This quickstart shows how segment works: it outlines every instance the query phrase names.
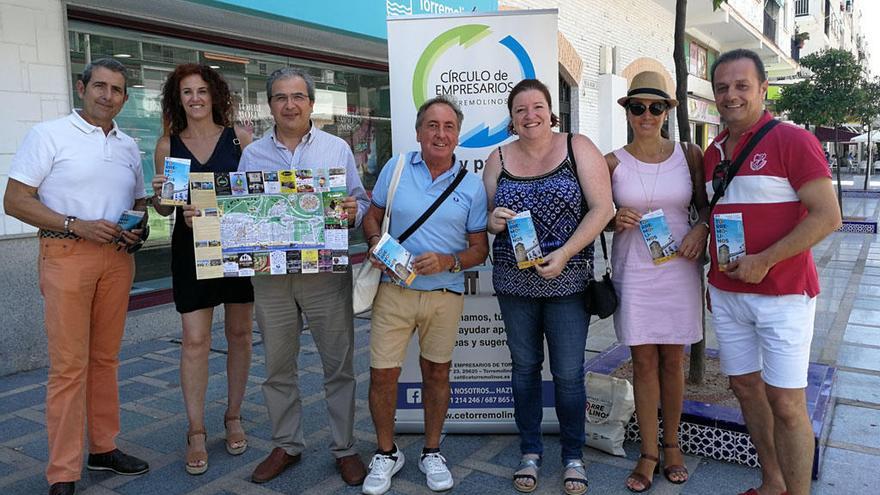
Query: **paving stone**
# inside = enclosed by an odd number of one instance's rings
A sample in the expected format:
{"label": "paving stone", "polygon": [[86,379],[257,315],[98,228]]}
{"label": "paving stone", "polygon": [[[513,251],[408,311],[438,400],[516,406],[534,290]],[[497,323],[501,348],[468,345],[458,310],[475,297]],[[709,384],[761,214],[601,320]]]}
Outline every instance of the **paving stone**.
{"label": "paving stone", "polygon": [[880,326],[880,310],[853,309],[850,313],[849,319],[849,323],[872,326]]}
{"label": "paving stone", "polygon": [[[45,383],[47,379],[48,368],[40,368],[40,369],[22,372],[0,377],[0,393],[3,393],[24,387]],[[4,397],[1,401],[6,401]]]}
{"label": "paving stone", "polygon": [[844,341],[848,343],[880,346],[880,328],[849,324],[846,327],[844,337]]}
{"label": "paving stone", "polygon": [[141,375],[160,369],[168,367],[168,363],[147,358],[141,358],[127,363],[125,363],[120,365],[118,372],[118,380],[124,380],[129,379],[135,376]]}
{"label": "paving stone", "polygon": [[0,422],[0,443],[4,443],[13,439],[38,431],[45,429],[45,425],[17,417],[12,417]]}
{"label": "paving stone", "polygon": [[149,353],[163,350],[178,346],[180,345],[164,339],[156,339],[134,343],[123,343],[119,356],[120,361],[124,361],[136,357],[141,357]]}
{"label": "paving stone", "polygon": [[837,362],[838,365],[869,370],[880,371],[880,349],[868,348],[863,348],[848,344],[840,346]]}
{"label": "paving stone", "polygon": [[744,492],[750,487],[756,487],[760,485],[761,481],[760,471],[756,469],[749,469],[742,466],[709,459],[700,460],[698,468],[691,474],[688,482],[682,486],[681,495],[734,494]]}
{"label": "paving stone", "polygon": [[46,394],[46,390],[44,386],[37,387],[3,397],[0,401],[0,415],[6,414],[18,410],[45,403]]}
{"label": "paving stone", "polygon": [[880,376],[838,370],[836,377],[836,381],[834,389],[834,395],[839,398],[872,403],[876,404],[880,404]]}
{"label": "paving stone", "polygon": [[877,493],[877,487],[880,482],[880,473],[877,468],[878,456],[834,448],[827,448],[825,454],[819,480],[814,482],[812,493],[816,495],[833,495],[862,493],[864,494]]}
{"label": "paving stone", "polygon": [[870,447],[877,448],[877,440],[880,436],[880,410],[870,408],[838,404],[835,408],[832,420],[832,427],[829,440],[835,442],[842,442]]}

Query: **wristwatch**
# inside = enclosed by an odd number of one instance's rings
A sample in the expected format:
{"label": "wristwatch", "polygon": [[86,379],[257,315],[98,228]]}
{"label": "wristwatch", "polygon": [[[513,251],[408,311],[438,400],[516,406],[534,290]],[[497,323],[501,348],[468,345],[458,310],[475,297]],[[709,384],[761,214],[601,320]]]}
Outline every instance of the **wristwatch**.
{"label": "wristwatch", "polygon": [[66,234],[70,234],[72,233],[71,228],[73,224],[77,219],[77,217],[73,216],[66,216],[64,222],[64,233]]}
{"label": "wristwatch", "polygon": [[456,273],[461,272],[462,268],[461,263],[461,261],[459,257],[456,253],[452,253],[451,256],[452,256],[454,261],[453,265],[449,270],[449,272],[454,273]]}

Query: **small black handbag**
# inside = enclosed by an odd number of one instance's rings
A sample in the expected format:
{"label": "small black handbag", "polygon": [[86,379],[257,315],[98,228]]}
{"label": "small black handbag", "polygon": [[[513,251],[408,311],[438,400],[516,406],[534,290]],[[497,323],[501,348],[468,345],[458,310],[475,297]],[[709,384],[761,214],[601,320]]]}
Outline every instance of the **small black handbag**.
{"label": "small black handbag", "polygon": [[586,292],[586,307],[589,314],[598,316],[601,320],[610,316],[616,311],[618,304],[618,297],[611,278],[611,269],[607,254],[606,240],[603,232],[600,236],[602,251],[606,267],[605,273],[600,280],[594,279],[589,281]]}

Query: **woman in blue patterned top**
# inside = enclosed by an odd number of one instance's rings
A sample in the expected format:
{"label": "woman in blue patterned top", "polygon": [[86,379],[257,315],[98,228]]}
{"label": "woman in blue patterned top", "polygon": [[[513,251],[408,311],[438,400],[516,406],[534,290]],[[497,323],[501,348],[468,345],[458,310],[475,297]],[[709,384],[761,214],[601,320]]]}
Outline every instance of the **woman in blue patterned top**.
{"label": "woman in blue patterned top", "polygon": [[[584,421],[586,401],[583,374],[584,352],[589,318],[584,305],[584,291],[592,275],[593,241],[613,216],[609,174],[602,155],[586,136],[553,132],[559,119],[552,113],[550,91],[539,80],[527,79],[514,86],[507,101],[511,122],[508,130],[519,138],[491,152],[483,177],[489,200],[488,230],[496,235],[493,246],[493,281],[506,329],[508,346],[511,353],[515,419],[520,433],[522,459],[513,479],[516,490],[529,493],[536,488],[538,470],[543,452],[541,429],[543,407],[541,375],[546,337],[555,394],[555,407],[560,426],[565,494],[578,495],[586,492],[587,482],[581,452],[585,440]],[[520,271],[507,228],[507,220],[524,211],[530,212],[543,256],[543,263]]]}

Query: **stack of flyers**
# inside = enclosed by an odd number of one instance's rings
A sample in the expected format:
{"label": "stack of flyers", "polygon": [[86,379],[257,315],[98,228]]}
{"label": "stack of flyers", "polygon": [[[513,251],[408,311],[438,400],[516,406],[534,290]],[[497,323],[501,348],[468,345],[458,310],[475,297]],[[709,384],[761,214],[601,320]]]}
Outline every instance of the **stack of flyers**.
{"label": "stack of flyers", "polygon": [[407,286],[411,285],[416,276],[413,270],[413,256],[405,248],[386,232],[382,235],[373,252],[373,256],[388,267],[387,271],[397,282]]}
{"label": "stack of flyers", "polygon": [[507,227],[517,263],[518,269],[525,269],[543,263],[543,256],[538,239],[530,211],[522,211],[507,221]]}
{"label": "stack of flyers", "polygon": [[145,213],[144,211],[130,210],[126,210],[122,212],[122,213],[117,223],[123,230],[131,230],[137,227],[141,222],[143,218]]}
{"label": "stack of flyers", "polygon": [[659,265],[675,257],[678,247],[670,231],[662,209],[658,209],[643,215],[639,223],[640,229],[649,251],[654,264]]}
{"label": "stack of flyers", "polygon": [[190,160],[170,157],[166,157],[164,164],[164,175],[167,179],[162,188],[160,196],[160,205],[186,205],[188,196]]}
{"label": "stack of flyers", "polygon": [[721,272],[725,271],[728,264],[744,256],[745,252],[744,226],[741,213],[734,213],[730,214],[714,214],[714,222],[716,249],[718,265]]}

